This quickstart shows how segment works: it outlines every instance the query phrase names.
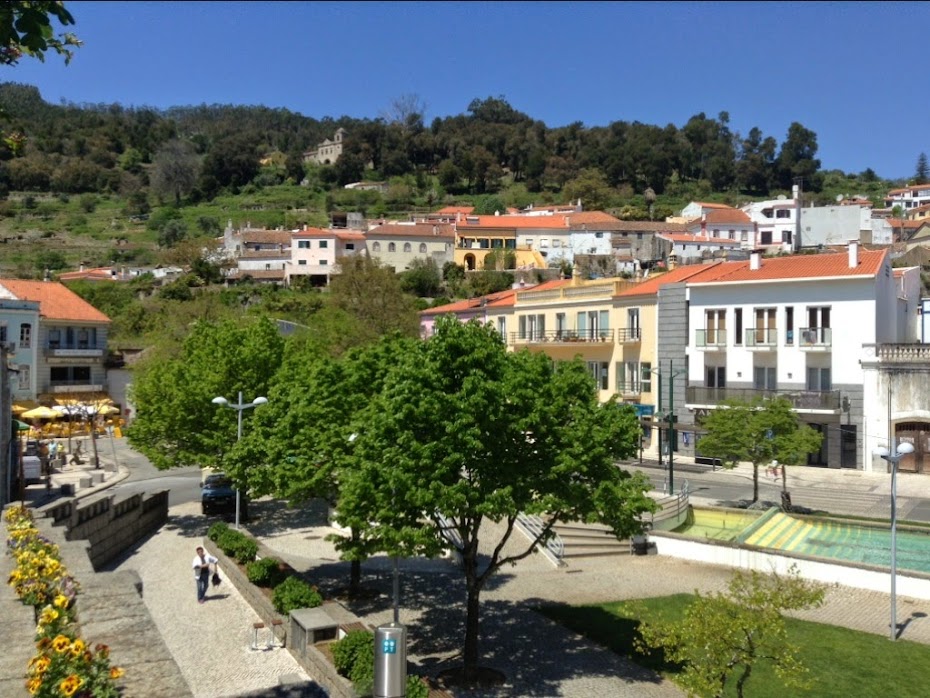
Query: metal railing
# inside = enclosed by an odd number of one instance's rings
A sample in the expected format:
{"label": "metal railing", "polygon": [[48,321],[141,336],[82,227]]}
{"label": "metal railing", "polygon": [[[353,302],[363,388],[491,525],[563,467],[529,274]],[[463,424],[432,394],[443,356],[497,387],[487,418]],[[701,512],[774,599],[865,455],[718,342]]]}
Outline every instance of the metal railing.
{"label": "metal railing", "polygon": [[636,342],[641,341],[641,328],[637,328],[621,329],[617,331],[617,341],[621,343]]}
{"label": "metal railing", "polygon": [[816,410],[835,411],[840,409],[841,403],[840,390],[822,391],[765,389],[745,388],[716,388],[697,386],[687,386],[686,391],[686,403],[690,405],[717,405],[729,400],[737,400],[750,402],[756,399],[785,398],[791,402],[793,408],[797,410]]}
{"label": "metal railing", "polygon": [[[672,530],[684,523],[688,516],[690,503],[690,484],[688,480],[684,480],[678,495],[671,495],[658,500],[659,510],[650,514],[648,521],[643,520],[654,530]],[[667,482],[664,490],[667,491]]]}
{"label": "metal railing", "polygon": [[832,332],[831,328],[801,328],[799,333],[800,345],[801,348],[828,347],[832,346]]}
{"label": "metal railing", "polygon": [[696,332],[696,346],[699,348],[713,348],[726,347],[727,343],[727,331],[724,329],[698,329]]}
{"label": "metal railing", "polygon": [[[544,556],[548,559],[557,567],[564,566],[564,542],[558,534],[552,531],[552,535],[546,540],[544,548],[540,548]],[[532,540],[537,540],[545,528],[545,525],[540,517],[533,515],[527,515],[521,512],[517,518],[517,526]]]}
{"label": "metal railing", "polygon": [[527,332],[522,335],[518,332],[511,332],[510,344],[564,343],[598,343],[613,342],[615,330],[607,329],[587,330],[558,330]]}
{"label": "metal railing", "polygon": [[773,328],[758,328],[754,329],[749,329],[745,330],[745,345],[748,347],[763,348],[774,348],[777,344],[777,329]]}

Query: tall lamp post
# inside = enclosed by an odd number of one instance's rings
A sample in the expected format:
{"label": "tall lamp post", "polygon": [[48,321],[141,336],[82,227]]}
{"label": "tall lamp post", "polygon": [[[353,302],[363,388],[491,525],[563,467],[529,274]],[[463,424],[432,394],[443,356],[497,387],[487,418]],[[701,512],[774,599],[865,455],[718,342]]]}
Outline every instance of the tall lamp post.
{"label": "tall lamp post", "polygon": [[914,447],[911,443],[905,442],[895,445],[895,439],[891,439],[892,450],[882,447],[875,449],[874,454],[889,462],[891,466],[891,597],[891,621],[890,640],[895,642],[897,634],[896,611],[896,475],[899,462],[907,455],[914,452]]}
{"label": "tall lamp post", "polygon": [[[224,397],[220,396],[212,399],[212,403],[218,405],[231,408],[237,410],[237,442],[241,440],[242,435],[243,411],[245,410],[268,402],[267,398],[263,397],[257,397],[250,403],[243,403],[242,391],[238,391],[238,404],[232,404]],[[240,525],[240,490],[237,485],[236,493],[235,529],[239,529]]]}

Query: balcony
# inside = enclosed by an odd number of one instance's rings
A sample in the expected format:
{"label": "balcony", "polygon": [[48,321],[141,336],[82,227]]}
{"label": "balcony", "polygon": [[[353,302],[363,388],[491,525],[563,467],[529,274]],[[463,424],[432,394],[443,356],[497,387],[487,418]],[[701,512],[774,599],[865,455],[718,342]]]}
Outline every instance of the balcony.
{"label": "balcony", "polygon": [[697,386],[688,386],[686,390],[686,402],[689,407],[696,406],[714,406],[719,405],[728,400],[738,400],[748,402],[758,399],[785,398],[791,402],[793,409],[800,411],[830,412],[839,413],[841,406],[840,390],[822,391],[792,390],[771,390],[747,388],[713,388]]}
{"label": "balcony", "polygon": [[510,345],[537,345],[541,344],[556,345],[587,343],[603,344],[613,342],[615,331],[610,329],[582,330],[557,330],[538,332],[528,332],[522,336],[517,332],[510,333]]}
{"label": "balcony", "polygon": [[617,339],[618,343],[628,344],[641,342],[641,328],[637,328],[623,329],[617,330]]}
{"label": "balcony", "polygon": [[802,350],[811,351],[829,351],[832,346],[832,332],[831,328],[822,328],[814,327],[812,328],[801,328],[799,334],[799,346]]}
{"label": "balcony", "polygon": [[745,330],[745,344],[746,348],[756,351],[771,351],[775,349],[777,345],[777,329],[773,328],[765,329],[749,329]]}
{"label": "balcony", "polygon": [[69,381],[50,381],[45,392],[53,394],[60,394],[65,395],[71,393],[102,393],[107,391],[108,387],[106,383],[91,383],[90,380],[82,380],[78,379]]}
{"label": "balcony", "polygon": [[56,342],[49,342],[43,348],[45,357],[72,358],[102,358],[106,350],[106,346],[87,342],[60,343]]}
{"label": "balcony", "polygon": [[708,350],[713,351],[725,349],[727,345],[727,331],[724,329],[698,329],[696,332],[696,347],[701,350]]}
{"label": "balcony", "polygon": [[617,387],[616,392],[625,399],[629,399],[634,398],[638,400],[642,393],[642,385],[638,382],[632,382],[628,381],[619,384]]}

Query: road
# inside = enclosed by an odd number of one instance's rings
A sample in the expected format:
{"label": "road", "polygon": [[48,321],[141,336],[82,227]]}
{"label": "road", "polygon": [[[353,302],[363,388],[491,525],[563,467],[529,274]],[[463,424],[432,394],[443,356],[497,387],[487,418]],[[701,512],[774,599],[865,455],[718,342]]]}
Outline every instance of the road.
{"label": "road", "polygon": [[[847,482],[840,485],[835,483],[791,484],[789,488],[793,504],[817,512],[888,519],[890,515],[890,500],[887,492],[877,490],[870,481],[861,483]],[[674,489],[677,493],[686,481],[693,496],[720,506],[736,506],[742,501],[751,499],[752,479],[744,475],[684,462],[675,464]],[[899,519],[930,522],[930,498],[899,496],[897,502]],[[641,470],[649,478],[656,490],[665,491],[667,484],[667,465],[660,465],[657,461],[644,458],[643,462],[633,461],[621,465],[629,471]],[[761,500],[780,503],[781,493],[781,482],[765,476],[763,468],[760,472],[759,495]]]}

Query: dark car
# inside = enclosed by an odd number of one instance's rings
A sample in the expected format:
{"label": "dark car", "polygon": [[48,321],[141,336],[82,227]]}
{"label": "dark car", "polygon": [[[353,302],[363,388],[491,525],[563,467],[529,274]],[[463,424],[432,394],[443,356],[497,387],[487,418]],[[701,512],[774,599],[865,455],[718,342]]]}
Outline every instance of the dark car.
{"label": "dark car", "polygon": [[[225,473],[217,473],[207,476],[202,485],[201,502],[203,515],[222,514],[230,514],[235,515],[236,509],[236,488],[231,479]],[[240,494],[240,519],[244,520],[248,518],[247,513],[248,506],[247,498],[244,494]]]}

